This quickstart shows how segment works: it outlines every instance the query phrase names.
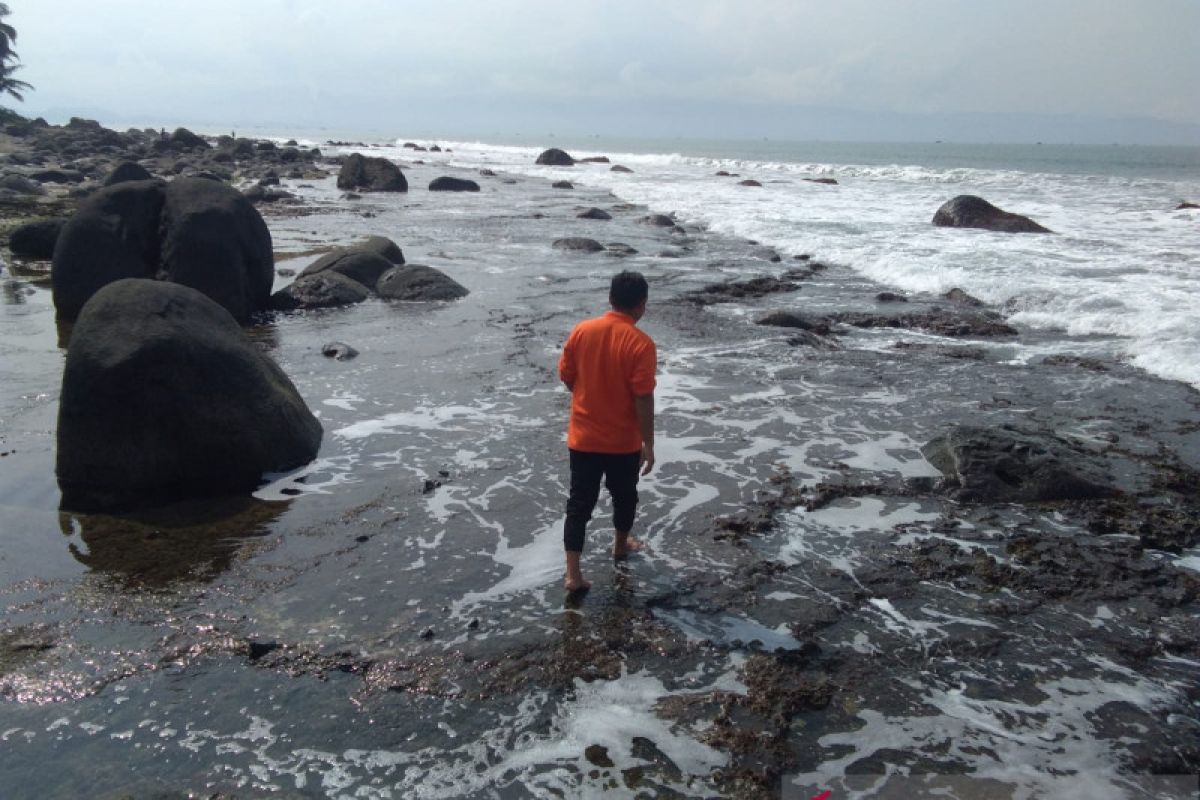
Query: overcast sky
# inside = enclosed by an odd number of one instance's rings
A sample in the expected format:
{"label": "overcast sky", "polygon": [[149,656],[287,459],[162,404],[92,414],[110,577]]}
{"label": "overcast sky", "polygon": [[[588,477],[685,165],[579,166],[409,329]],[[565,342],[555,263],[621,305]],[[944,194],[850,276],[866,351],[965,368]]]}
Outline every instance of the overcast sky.
{"label": "overcast sky", "polygon": [[1062,140],[1068,130],[1118,131],[1124,140],[1173,139],[1200,145],[1200,0],[436,0],[8,0],[25,79],[36,87],[16,109],[60,121],[74,112],[114,123],[184,124],[251,128],[257,125],[435,134],[543,133],[889,139],[923,138],[945,129],[945,138],[986,138],[989,126],[997,139]]}

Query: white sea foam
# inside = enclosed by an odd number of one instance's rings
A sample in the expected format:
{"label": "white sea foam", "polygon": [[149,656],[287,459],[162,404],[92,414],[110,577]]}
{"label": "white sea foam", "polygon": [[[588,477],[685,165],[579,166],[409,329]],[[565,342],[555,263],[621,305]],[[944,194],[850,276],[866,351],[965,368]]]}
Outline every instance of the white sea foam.
{"label": "white sea foam", "polygon": [[[1156,375],[1200,385],[1200,305],[1193,300],[1200,291],[1200,253],[1195,236],[1196,211],[1173,211],[1179,197],[1200,197],[1200,182],[998,169],[940,168],[906,164],[870,165],[778,162],[662,154],[607,153],[613,161],[634,168],[634,173],[614,173],[599,165],[557,168],[534,165],[538,149],[452,141],[453,154],[441,154],[441,162],[468,167],[483,166],[611,190],[618,196],[726,234],[755,239],[785,252],[806,253],[848,266],[879,282],[912,292],[943,292],[956,286],[1007,310],[1018,324],[1110,338],[1109,350]],[[1041,236],[933,228],[929,221],[940,204],[958,194],[978,194],[1007,210],[1026,214],[1057,233]],[[720,168],[763,181],[762,189],[749,189],[714,174]],[[839,186],[823,186],[801,178],[834,176]]]}

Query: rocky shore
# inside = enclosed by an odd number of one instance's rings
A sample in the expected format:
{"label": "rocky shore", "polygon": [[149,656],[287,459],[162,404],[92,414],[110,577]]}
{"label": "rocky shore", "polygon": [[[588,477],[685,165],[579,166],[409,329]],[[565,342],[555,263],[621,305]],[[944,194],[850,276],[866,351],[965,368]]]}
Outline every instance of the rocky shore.
{"label": "rocky shore", "polygon": [[[371,164],[375,148],[331,143],[319,150],[179,131],[113,132],[79,119],[62,128],[15,120],[0,141],[5,250],[4,357],[15,379],[0,397],[0,499],[15,528],[0,560],[0,731],[7,750],[0,782],[32,797],[71,796],[90,786],[101,796],[465,796],[623,792],[630,796],[788,797],[847,791],[855,776],[970,777],[997,793],[1025,787],[1064,797],[1081,779],[1100,796],[1134,795],[1145,776],[1200,773],[1198,575],[1193,556],[1200,541],[1200,392],[1058,343],[1053,357],[1014,361],[1010,348],[1039,338],[966,295],[890,295],[839,265],[714,234],[592,189],[445,167],[428,145],[392,171]],[[271,231],[274,299],[244,319],[247,339],[277,362],[326,431],[314,460],[255,493],[120,513],[59,512],[54,470],[63,338],[54,321],[49,258],[13,246],[22,225],[41,235],[91,198],[130,161],[154,178],[216,180],[252,201]],[[661,469],[642,486],[648,557],[614,566],[601,557],[607,529],[598,513],[586,555],[598,585],[580,604],[565,605],[560,589],[561,429],[567,407],[552,367],[573,321],[600,309],[608,275],[628,265],[651,278],[651,311],[644,324],[660,344]]]}

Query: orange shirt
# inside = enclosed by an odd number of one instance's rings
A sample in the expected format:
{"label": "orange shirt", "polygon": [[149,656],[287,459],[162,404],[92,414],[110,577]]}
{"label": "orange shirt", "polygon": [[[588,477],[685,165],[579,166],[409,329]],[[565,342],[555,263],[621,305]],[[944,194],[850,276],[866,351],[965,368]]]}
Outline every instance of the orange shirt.
{"label": "orange shirt", "polygon": [[636,327],[633,317],[617,311],[610,311],[602,316],[579,323],[571,333],[564,347],[559,364],[559,377],[572,388],[572,405],[568,431],[568,448],[579,451],[603,453],[633,453],[641,450],[642,439],[635,412],[634,397],[652,394],[655,388],[656,348],[652,338]]}

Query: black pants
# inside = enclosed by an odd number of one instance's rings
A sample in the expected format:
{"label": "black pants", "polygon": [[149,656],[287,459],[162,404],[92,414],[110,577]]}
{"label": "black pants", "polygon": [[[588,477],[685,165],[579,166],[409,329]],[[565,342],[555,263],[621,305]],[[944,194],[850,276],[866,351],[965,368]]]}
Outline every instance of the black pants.
{"label": "black pants", "polygon": [[591,517],[599,495],[601,479],[604,478],[613,503],[613,524],[617,531],[627,532],[631,530],[638,501],[636,487],[639,476],[640,451],[628,454],[593,453],[570,450],[570,495],[567,503],[564,530],[564,546],[566,551],[582,552],[586,526]]}

